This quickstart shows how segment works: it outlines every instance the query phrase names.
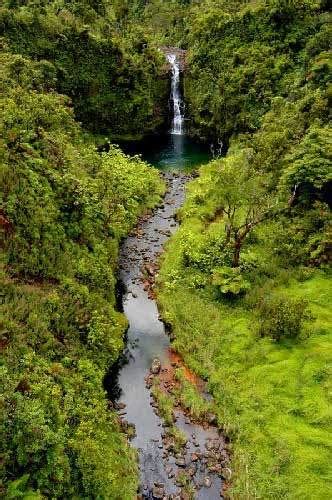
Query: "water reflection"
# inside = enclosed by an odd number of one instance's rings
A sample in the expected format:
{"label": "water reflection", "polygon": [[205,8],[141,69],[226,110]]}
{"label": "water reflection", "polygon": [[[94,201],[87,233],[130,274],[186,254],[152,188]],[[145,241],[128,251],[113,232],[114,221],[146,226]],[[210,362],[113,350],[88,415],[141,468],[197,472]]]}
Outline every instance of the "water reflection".
{"label": "water reflection", "polygon": [[148,137],[141,141],[131,142],[127,143],[123,142],[118,145],[128,154],[138,154],[142,155],[143,159],[160,169],[165,170],[189,170],[208,162],[212,157],[211,152],[208,146],[199,142],[195,141],[187,136],[171,134],[164,136],[154,136]]}

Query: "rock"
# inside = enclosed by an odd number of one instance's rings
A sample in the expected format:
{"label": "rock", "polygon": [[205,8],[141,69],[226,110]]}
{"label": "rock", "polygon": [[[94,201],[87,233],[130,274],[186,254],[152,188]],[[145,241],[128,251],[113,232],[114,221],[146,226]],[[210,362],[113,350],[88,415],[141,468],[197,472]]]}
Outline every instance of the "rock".
{"label": "rock", "polygon": [[162,500],[163,499],[165,494],[164,489],[165,488],[161,487],[154,486],[152,490],[152,495],[154,499],[158,499]]}
{"label": "rock", "polygon": [[197,470],[195,466],[191,466],[188,468],[188,472],[189,476],[193,477],[196,474]]}
{"label": "rock", "polygon": [[146,388],[149,389],[152,387],[153,383],[153,378],[150,374],[150,376],[146,378]]}
{"label": "rock", "polygon": [[210,488],[212,484],[211,480],[207,475],[205,478],[204,476],[203,482],[203,486],[207,488]]}
{"label": "rock", "polygon": [[185,459],[182,457],[178,457],[175,462],[175,464],[179,467],[185,467],[186,465]]}
{"label": "rock", "polygon": [[192,453],[191,457],[191,461],[193,462],[197,462],[199,460],[199,456],[195,453]]}
{"label": "rock", "polygon": [[230,481],[232,476],[232,472],[230,468],[226,467],[223,471],[223,477],[228,481]]}
{"label": "rock", "polygon": [[213,441],[212,443],[209,439],[205,444],[205,448],[209,451],[211,451],[215,448],[214,447]]}
{"label": "rock", "polygon": [[212,465],[208,467],[210,473],[221,474],[222,470],[222,468],[220,464],[215,464],[217,465]]}
{"label": "rock", "polygon": [[159,373],[161,369],[161,363],[159,359],[157,358],[155,358],[152,362],[152,364],[150,369],[151,373],[155,375],[159,374]]}
{"label": "rock", "polygon": [[150,276],[154,276],[155,272],[155,271],[154,267],[150,264],[146,264],[145,267],[146,270]]}
{"label": "rock", "polygon": [[155,487],[164,489],[165,487],[164,483],[156,482],[154,482],[154,485]]}
{"label": "rock", "polygon": [[126,404],[125,403],[121,403],[121,402],[119,403],[114,403],[114,408],[117,410],[122,410],[126,408]]}

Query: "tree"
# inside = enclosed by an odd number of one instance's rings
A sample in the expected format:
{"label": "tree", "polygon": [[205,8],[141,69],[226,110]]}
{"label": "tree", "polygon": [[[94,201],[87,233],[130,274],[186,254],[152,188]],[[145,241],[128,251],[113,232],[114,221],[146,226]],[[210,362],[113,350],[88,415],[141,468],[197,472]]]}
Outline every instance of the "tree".
{"label": "tree", "polygon": [[276,204],[274,197],[267,191],[268,181],[268,176],[253,170],[250,166],[249,162],[251,155],[251,150],[243,150],[245,151],[234,152],[225,159],[216,161],[217,178],[219,203],[222,208],[222,212],[224,217],[226,237],[225,240],[225,246],[232,248],[232,267],[235,268],[239,266],[240,262],[240,256],[243,245],[250,232],[259,224],[272,215],[272,209]]}
{"label": "tree", "polygon": [[331,153],[332,133],[328,126],[324,127],[313,125],[296,148],[285,158],[286,162],[286,167],[280,181],[280,188],[293,192],[288,205],[292,205],[297,201],[302,201],[309,204],[318,199],[331,203],[330,189],[332,181],[332,157]]}

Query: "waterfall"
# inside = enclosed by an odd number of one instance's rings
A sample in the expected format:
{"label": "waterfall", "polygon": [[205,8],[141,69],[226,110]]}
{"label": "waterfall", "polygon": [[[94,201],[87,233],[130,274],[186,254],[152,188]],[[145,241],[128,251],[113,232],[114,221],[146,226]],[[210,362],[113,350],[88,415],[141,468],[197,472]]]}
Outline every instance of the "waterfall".
{"label": "waterfall", "polygon": [[184,118],[182,112],[183,103],[182,102],[180,90],[180,68],[175,54],[168,54],[167,58],[171,66],[172,72],[171,90],[171,94],[170,98],[173,105],[173,122],[172,126],[171,133],[175,135],[183,135],[183,126]]}

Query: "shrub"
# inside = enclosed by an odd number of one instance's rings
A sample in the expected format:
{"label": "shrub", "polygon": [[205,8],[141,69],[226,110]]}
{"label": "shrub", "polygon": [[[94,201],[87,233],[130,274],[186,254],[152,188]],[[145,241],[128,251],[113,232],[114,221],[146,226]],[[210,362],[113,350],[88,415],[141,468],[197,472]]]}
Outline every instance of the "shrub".
{"label": "shrub", "polygon": [[221,296],[231,297],[241,295],[245,293],[250,287],[250,284],[242,276],[239,269],[240,268],[221,267],[214,270],[212,278],[212,283],[217,289]]}
{"label": "shrub", "polygon": [[263,298],[257,307],[257,313],[259,316],[259,323],[258,332],[261,337],[269,337],[278,342],[285,338],[292,339],[298,338],[302,330],[302,327],[305,320],[308,320],[312,317],[308,311],[308,304],[306,300],[302,299],[290,299],[282,297],[277,297],[269,296],[264,298]]}

